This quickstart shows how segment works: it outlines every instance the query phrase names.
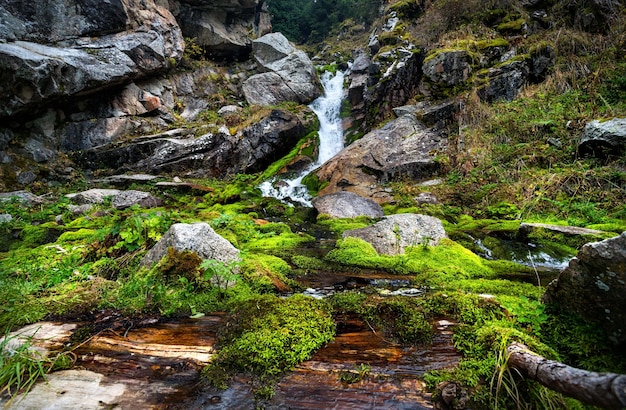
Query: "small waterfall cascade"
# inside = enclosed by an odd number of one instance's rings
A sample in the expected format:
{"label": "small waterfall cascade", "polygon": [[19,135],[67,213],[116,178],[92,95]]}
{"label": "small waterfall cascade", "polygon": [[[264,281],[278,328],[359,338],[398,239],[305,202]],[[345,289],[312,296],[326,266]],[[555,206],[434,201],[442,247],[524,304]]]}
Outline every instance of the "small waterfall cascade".
{"label": "small waterfall cascade", "polygon": [[308,167],[292,179],[275,178],[270,181],[265,181],[259,186],[264,196],[273,197],[283,201],[288,200],[306,206],[311,206],[311,199],[306,187],[302,183],[303,178],[308,174],[338,153],[343,147],[343,133],[340,116],[341,104],[344,97],[343,85],[345,73],[338,71],[334,74],[326,71],[321,77],[324,94],[309,105],[320,121],[318,158],[316,162]]}

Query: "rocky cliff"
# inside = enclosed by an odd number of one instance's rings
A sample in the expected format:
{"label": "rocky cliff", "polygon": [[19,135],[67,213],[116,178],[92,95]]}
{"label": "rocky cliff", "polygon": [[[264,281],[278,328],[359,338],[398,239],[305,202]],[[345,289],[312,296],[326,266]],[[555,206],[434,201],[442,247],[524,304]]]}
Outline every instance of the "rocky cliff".
{"label": "rocky cliff", "polygon": [[[245,79],[256,73],[256,66],[248,62],[252,48],[252,40],[272,30],[263,0],[228,1],[176,0],[114,0],[103,2],[84,0],[67,0],[61,5],[48,2],[20,2],[0,0],[0,182],[0,190],[74,179],[77,168],[71,158],[85,158],[79,152],[109,145],[131,136],[150,135],[185,125],[202,126],[198,133],[217,132],[220,125],[232,125],[232,118],[214,118],[214,114],[222,105],[245,100],[240,86]],[[257,141],[246,144],[258,151],[255,155],[238,152],[245,164],[231,164],[229,170],[256,169],[253,158],[265,158],[263,164],[275,157],[270,145],[260,149]],[[229,65],[192,62],[191,57],[229,60]],[[174,132],[166,135],[175,138],[188,136]],[[218,140],[231,137],[228,131]],[[215,173],[222,174],[222,168],[216,168]],[[268,111],[267,121],[273,121]]]}

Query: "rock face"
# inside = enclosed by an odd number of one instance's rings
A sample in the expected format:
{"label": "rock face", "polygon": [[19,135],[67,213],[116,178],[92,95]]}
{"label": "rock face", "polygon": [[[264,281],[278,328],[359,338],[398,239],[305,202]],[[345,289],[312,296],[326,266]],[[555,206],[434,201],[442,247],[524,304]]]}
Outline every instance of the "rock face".
{"label": "rock face", "polygon": [[291,101],[306,104],[311,102],[320,95],[321,89],[314,66],[306,54],[292,46],[286,38],[280,33],[271,33],[253,41],[252,46],[254,57],[263,72],[252,76],[243,83],[243,92],[248,103],[259,105],[274,105],[284,102]]}
{"label": "rock face", "polygon": [[447,237],[441,221],[435,217],[417,214],[398,214],[386,217],[381,221],[369,227],[346,231],[343,233],[343,237],[354,237],[362,239],[371,244],[379,254],[390,255],[404,254],[405,248],[409,246],[416,246],[421,244],[432,245],[437,245],[440,239]]}
{"label": "rock face", "polygon": [[453,51],[440,52],[425,61],[422,68],[425,76],[429,78],[432,82],[442,84],[446,86],[455,86],[467,80],[471,74],[472,70],[469,60],[468,52],[464,50],[451,50]]}
{"label": "rock face", "polygon": [[257,172],[287,153],[303,134],[305,129],[304,125],[296,115],[284,110],[274,110],[266,117],[233,136],[222,132],[209,133],[199,137],[187,134],[182,130],[142,138],[124,146],[94,148],[83,153],[77,160],[88,168],[106,167],[115,169],[120,172],[131,171],[139,171],[151,173],[168,172],[176,172],[183,173],[187,176],[222,177],[242,172]]}
{"label": "rock face", "polygon": [[478,90],[479,97],[484,101],[489,102],[493,102],[497,100],[511,101],[515,99],[521,91],[528,78],[530,70],[526,61],[513,61],[496,68],[488,68],[486,76],[487,84]]}
{"label": "rock face", "polygon": [[196,252],[203,259],[210,259],[225,263],[234,262],[239,260],[239,251],[229,242],[218,234],[206,223],[184,224],[178,223],[171,226],[161,239],[144,257],[141,262],[141,266],[149,266],[159,261],[162,257],[166,255],[169,246],[179,251],[188,250]]}
{"label": "rock face", "polygon": [[41,104],[79,94],[93,92],[170,68],[182,55],[184,47],[183,36],[173,15],[165,8],[156,5],[153,1],[125,0],[112,0],[107,2],[81,1],[68,1],[62,6],[48,2],[36,1],[26,4],[4,1],[0,4],[0,12],[8,23],[0,29],[4,43],[0,44],[0,107],[0,117],[14,115]]}
{"label": "rock face", "polygon": [[626,300],[623,296],[626,292],[626,232],[619,236],[599,242],[590,243],[583,246],[576,257],[571,260],[568,267],[563,270],[557,279],[550,284],[544,295],[543,299],[546,304],[553,304],[566,312],[574,312],[591,321],[598,323],[606,332],[611,343],[617,346],[623,346],[626,342]]}
{"label": "rock face", "polygon": [[196,43],[205,49],[210,56],[220,58],[226,58],[247,59],[251,50],[251,42],[250,35],[251,31],[257,37],[271,32],[271,23],[263,0],[243,0],[239,1],[229,0],[217,1],[181,0],[172,2],[176,17],[180,24],[184,36],[195,39]]}
{"label": "rock face", "polygon": [[583,156],[591,156],[605,158],[608,156],[618,156],[626,153],[626,118],[615,118],[611,120],[602,122],[598,120],[591,121],[585,127],[578,143],[578,151]]}
{"label": "rock face", "polygon": [[408,114],[390,122],[383,127],[369,133],[359,140],[345,148],[315,172],[320,181],[330,183],[319,194],[324,195],[340,191],[349,191],[366,198],[369,198],[379,203],[392,201],[391,195],[383,189],[380,185],[396,178],[407,177],[413,179],[424,179],[433,175],[439,169],[434,157],[437,151],[445,149],[447,142],[445,138],[424,126],[412,115]]}
{"label": "rock face", "polygon": [[366,216],[374,218],[379,218],[385,215],[380,205],[373,201],[359,196],[351,192],[342,192],[335,193],[314,198],[312,204],[320,214],[326,214],[333,218],[352,218],[360,216]]}

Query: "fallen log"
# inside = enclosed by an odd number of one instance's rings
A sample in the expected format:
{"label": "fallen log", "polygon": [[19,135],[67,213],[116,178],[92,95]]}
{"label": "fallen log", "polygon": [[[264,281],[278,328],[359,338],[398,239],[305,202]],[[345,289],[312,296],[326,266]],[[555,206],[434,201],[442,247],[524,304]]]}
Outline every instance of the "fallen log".
{"label": "fallen log", "polygon": [[611,373],[598,373],[575,368],[553,360],[548,360],[531,351],[524,345],[520,343],[511,343],[507,348],[508,358],[507,367],[516,369],[525,377],[536,381],[550,389],[585,403],[608,409],[626,409],[626,375]]}

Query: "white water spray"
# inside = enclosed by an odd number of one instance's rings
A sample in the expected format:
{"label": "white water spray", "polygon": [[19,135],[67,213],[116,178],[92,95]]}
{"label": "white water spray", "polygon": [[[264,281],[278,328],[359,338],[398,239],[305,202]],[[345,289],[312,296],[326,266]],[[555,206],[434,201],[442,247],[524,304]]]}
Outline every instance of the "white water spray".
{"label": "white water spray", "polygon": [[338,153],[343,147],[343,133],[340,116],[341,104],[344,94],[343,86],[344,78],[344,72],[337,71],[335,75],[329,72],[323,73],[321,80],[324,91],[324,95],[315,100],[309,107],[314,111],[320,121],[318,158],[316,162],[308,167],[293,179],[282,179],[263,182],[259,187],[264,196],[270,196],[282,200],[288,200],[299,203],[305,206],[311,206],[310,199],[307,189],[302,183],[302,179],[308,174]]}

